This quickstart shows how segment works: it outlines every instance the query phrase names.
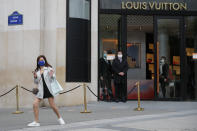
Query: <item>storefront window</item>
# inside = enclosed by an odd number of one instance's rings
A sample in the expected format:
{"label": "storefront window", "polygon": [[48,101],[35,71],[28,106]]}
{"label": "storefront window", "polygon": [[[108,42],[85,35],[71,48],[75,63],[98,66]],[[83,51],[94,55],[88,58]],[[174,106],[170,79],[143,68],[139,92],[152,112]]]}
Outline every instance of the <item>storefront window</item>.
{"label": "storefront window", "polygon": [[[100,60],[103,56],[103,52],[107,50],[107,57],[110,62],[114,59],[116,54],[118,50],[122,50],[126,57],[129,68],[127,75],[127,87],[128,99],[136,99],[137,93],[135,86],[136,82],[140,81],[140,86],[144,88],[143,92],[142,99],[154,99],[154,52],[153,21],[153,16],[147,16],[127,15],[127,16],[112,14],[100,14],[99,21],[99,45],[100,53],[99,51]],[[103,93],[103,89],[101,88],[99,89],[101,97]],[[114,92],[114,90],[113,79],[112,80],[112,88]],[[123,38],[122,36],[127,36]],[[125,48],[126,46],[126,50],[124,50]]]}
{"label": "storefront window", "polygon": [[197,59],[194,58],[196,52],[197,54],[197,16],[191,16],[189,17],[185,17],[185,30],[186,44],[185,42],[186,48],[187,64],[186,63],[187,69],[187,84],[186,88],[187,94],[187,99],[197,100]]}
{"label": "storefront window", "polygon": [[[118,50],[118,22],[120,19],[120,15],[102,14],[101,13],[99,20],[100,18],[99,31],[100,29],[99,34],[100,37],[99,42],[99,46],[100,50],[99,55],[101,57],[103,56],[103,52],[104,50],[108,52],[108,55],[115,55]],[[108,58],[110,58],[109,56]]]}
{"label": "storefront window", "polygon": [[[150,52],[146,49],[151,45],[153,50],[153,35],[149,35],[152,34],[153,34],[153,17],[151,16],[143,16],[131,15],[127,15],[127,61],[129,65],[130,68],[128,72],[128,78],[131,79],[147,79],[146,74],[146,70],[150,70],[148,68],[152,66],[146,66],[147,59],[148,59],[152,62],[149,62],[150,65],[151,63],[154,70],[154,64],[153,66],[154,60],[155,59],[152,59],[154,56],[153,52]],[[140,74],[136,73],[138,72],[142,72]],[[151,72],[154,73],[154,71]],[[151,76],[150,79],[152,79]]]}
{"label": "storefront window", "polygon": [[90,5],[90,0],[70,0],[69,3],[69,17],[74,18],[78,18],[85,19],[89,20],[90,18],[90,12],[89,14],[90,8],[89,9]]}
{"label": "storefront window", "polygon": [[180,46],[181,48],[180,39],[180,20],[178,19],[159,19],[157,20],[158,28],[158,36],[159,56],[159,73],[159,97],[162,98],[172,98],[179,97],[180,95],[180,74],[181,76],[180,67]]}
{"label": "storefront window", "polygon": [[91,80],[91,30],[90,9],[90,0],[67,0],[67,19],[66,38],[66,81],[69,82],[90,82]]}
{"label": "storefront window", "polygon": [[142,96],[141,94],[141,99],[153,99],[154,97],[154,50],[153,23],[153,16],[147,16],[131,15],[127,15],[127,61],[130,68],[129,69],[127,75],[127,87],[128,99],[137,99],[137,91],[135,87],[136,82],[140,82],[140,87],[144,89],[141,90]]}
{"label": "storefront window", "polygon": [[[99,93],[100,99],[105,100],[112,99],[111,95],[112,93],[114,97],[115,95],[115,90],[114,86],[113,79],[111,79],[113,75],[112,68],[112,63],[118,50],[120,46],[119,42],[118,38],[119,40],[120,31],[119,33],[120,28],[119,24],[121,15],[111,14],[100,14],[99,17],[99,58],[98,62],[99,72],[98,71],[99,77]],[[104,67],[105,67],[103,64],[104,53],[107,54],[106,59],[108,67],[107,70],[104,71]],[[105,80],[103,81],[101,77],[103,77],[104,75],[105,74]],[[108,94],[110,94],[110,99],[108,95]],[[104,83],[108,83],[109,84],[104,84]]]}

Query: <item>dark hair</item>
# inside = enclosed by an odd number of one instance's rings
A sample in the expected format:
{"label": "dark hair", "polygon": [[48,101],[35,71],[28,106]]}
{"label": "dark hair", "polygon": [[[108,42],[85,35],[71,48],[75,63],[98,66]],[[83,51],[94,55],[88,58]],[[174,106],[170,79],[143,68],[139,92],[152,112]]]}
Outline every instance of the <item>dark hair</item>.
{"label": "dark hair", "polygon": [[166,60],[166,58],[167,57],[163,56],[160,58]]}
{"label": "dark hair", "polygon": [[118,53],[121,52],[123,56],[123,52],[120,50],[118,50],[115,55],[115,58],[118,58]]}
{"label": "dark hair", "polygon": [[40,58],[43,58],[45,62],[45,66],[48,67],[52,67],[47,61],[46,57],[43,55],[41,55],[37,57],[37,66],[35,70],[36,71],[38,71],[40,67],[38,63]]}

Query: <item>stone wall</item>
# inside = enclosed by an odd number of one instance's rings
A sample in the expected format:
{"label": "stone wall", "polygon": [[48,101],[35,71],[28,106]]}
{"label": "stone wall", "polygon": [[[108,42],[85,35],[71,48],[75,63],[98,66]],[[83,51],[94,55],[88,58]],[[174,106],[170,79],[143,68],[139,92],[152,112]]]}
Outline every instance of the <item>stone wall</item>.
{"label": "stone wall", "polygon": [[[56,71],[57,79],[66,91],[82,83],[65,83],[65,75],[66,67],[65,63],[66,59],[66,14],[66,0],[0,0],[0,95],[9,90],[17,84],[24,86],[26,88],[31,89],[36,86],[33,82],[32,72],[35,68],[36,64],[36,59],[38,55],[43,54],[46,56],[49,62],[53,67]],[[93,90],[97,95],[97,75],[98,37],[98,21],[98,1],[92,1],[92,20],[91,29],[92,31],[91,36],[92,34],[91,46],[92,50],[91,65],[91,77],[92,82],[88,84]],[[73,92],[56,97],[56,102],[58,106],[64,106],[82,104],[83,102],[83,88],[79,88]],[[20,98],[20,107],[31,107],[34,97],[32,94],[21,89],[19,90]],[[12,26],[8,26],[8,16],[15,11],[17,11],[23,15],[23,25]],[[0,107],[15,107],[15,90],[9,94],[1,98],[0,99]],[[87,97],[88,101],[94,101],[97,99],[87,91]],[[44,101],[41,105],[48,105],[48,102]]]}

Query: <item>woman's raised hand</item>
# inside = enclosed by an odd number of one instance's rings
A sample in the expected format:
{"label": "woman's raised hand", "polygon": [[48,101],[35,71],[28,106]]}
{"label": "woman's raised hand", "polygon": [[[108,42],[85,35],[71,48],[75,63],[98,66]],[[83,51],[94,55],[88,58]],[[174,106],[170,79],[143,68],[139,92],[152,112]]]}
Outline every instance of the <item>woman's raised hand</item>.
{"label": "woman's raised hand", "polygon": [[32,71],[32,72],[34,76],[34,78],[37,78],[37,75],[35,71]]}
{"label": "woman's raised hand", "polygon": [[50,70],[49,74],[51,78],[53,75],[54,71],[52,70]]}

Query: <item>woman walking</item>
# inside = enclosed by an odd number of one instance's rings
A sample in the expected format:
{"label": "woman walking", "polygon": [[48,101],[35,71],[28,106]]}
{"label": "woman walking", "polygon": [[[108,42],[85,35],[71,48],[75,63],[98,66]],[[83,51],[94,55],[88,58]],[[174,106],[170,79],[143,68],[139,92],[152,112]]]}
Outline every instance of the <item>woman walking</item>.
{"label": "woman walking", "polygon": [[51,65],[49,64],[48,63],[46,57],[43,55],[39,55],[37,59],[37,67],[33,73],[34,75],[34,83],[38,85],[38,91],[36,95],[36,97],[34,101],[33,106],[35,120],[31,123],[28,124],[28,126],[40,126],[39,119],[39,104],[43,98],[44,99],[47,98],[51,107],[56,114],[58,118],[58,121],[60,125],[64,125],[65,123],[60,114],[57,107],[56,106],[54,102],[54,98],[55,94],[53,94],[51,87],[51,83],[54,78],[55,80],[55,74],[53,70]]}

